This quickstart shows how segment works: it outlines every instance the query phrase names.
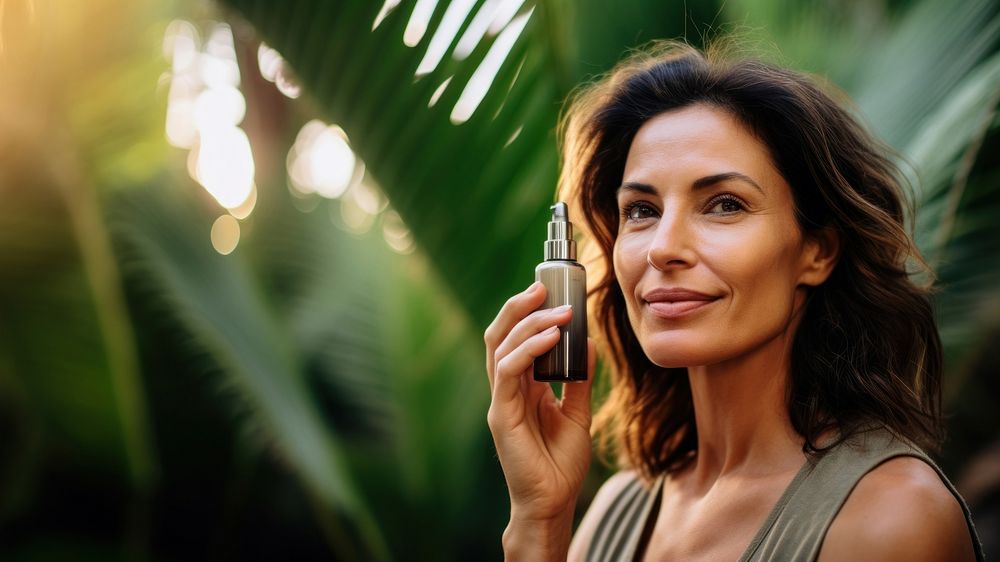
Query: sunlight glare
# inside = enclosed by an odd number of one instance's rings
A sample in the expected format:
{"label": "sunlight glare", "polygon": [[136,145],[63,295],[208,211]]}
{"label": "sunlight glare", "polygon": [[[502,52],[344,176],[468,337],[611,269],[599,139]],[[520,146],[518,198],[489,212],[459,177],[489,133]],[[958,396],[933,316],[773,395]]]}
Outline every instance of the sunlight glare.
{"label": "sunlight glare", "polygon": [[523,4],[525,0],[504,0],[496,12],[494,17],[487,30],[487,34],[491,36],[495,35],[505,28],[515,15]]}
{"label": "sunlight glare", "polygon": [[199,94],[194,105],[194,119],[195,125],[199,131],[203,131],[235,126],[241,123],[245,115],[246,105],[244,97],[237,88],[230,86],[222,86],[220,87],[206,89]]}
{"label": "sunlight glare", "polygon": [[454,60],[463,60],[468,57],[479,43],[493,20],[500,5],[502,0],[486,0],[480,8],[458,42],[453,54]]}
{"label": "sunlight glare", "polygon": [[189,149],[197,143],[197,133],[194,119],[195,101],[201,89],[200,79],[196,75],[196,68],[199,57],[198,33],[193,24],[184,20],[175,20],[169,24],[164,36],[163,50],[172,64],[166,114],[165,133],[168,141],[171,145],[181,148]]}
{"label": "sunlight glare", "polygon": [[517,128],[511,136],[505,143],[503,148],[505,148],[511,144],[520,134],[523,128],[523,124]]}
{"label": "sunlight glare", "polygon": [[163,51],[165,56],[171,63],[174,74],[183,72],[191,68],[197,59],[199,38],[198,31],[191,22],[184,20],[173,20],[168,26],[164,36]]}
{"label": "sunlight glare", "polygon": [[401,254],[408,254],[413,252],[415,245],[411,234],[396,211],[392,210],[384,214],[382,223],[383,237],[392,250]]}
{"label": "sunlight glare", "polygon": [[382,212],[388,206],[388,201],[378,188],[370,184],[366,181],[361,181],[352,187],[348,192],[349,198],[356,202],[358,206],[366,213],[374,216]]}
{"label": "sunlight glare", "polygon": [[240,76],[231,28],[228,24],[220,23],[215,25],[205,44],[204,51],[199,58],[199,70],[203,83],[209,87],[231,86],[236,87],[240,82]]}
{"label": "sunlight glare", "polygon": [[302,90],[298,81],[288,64],[278,51],[261,42],[258,49],[258,65],[261,76],[266,80],[275,84],[280,93],[293,100],[300,97]]}
{"label": "sunlight glare", "polygon": [[193,99],[185,95],[173,95],[178,82],[175,78],[171,87],[170,99],[167,106],[165,131],[168,142],[175,147],[189,149],[196,144],[198,135],[194,120],[195,104]]}
{"label": "sunlight glare", "polygon": [[346,134],[340,127],[334,125],[328,126],[317,120],[312,120],[302,127],[288,156],[288,172],[293,185],[302,193],[315,193],[331,199],[340,197],[363,172],[363,163],[358,161],[349,144]]}
{"label": "sunlight glare", "polygon": [[506,59],[533,12],[533,8],[525,13],[516,17],[500,34],[488,51],[486,56],[477,68],[470,79],[455,105],[450,117],[451,122],[456,125],[463,123],[468,120],[484,98],[503,63]]}
{"label": "sunlight glare", "polygon": [[237,86],[240,80],[238,66],[234,60],[228,60],[215,56],[207,54],[202,54],[199,58],[199,71],[202,81],[210,87],[231,86]]}
{"label": "sunlight glare", "polygon": [[438,0],[418,0],[414,8],[410,18],[404,31],[403,41],[406,46],[413,47],[419,44],[424,35]]}
{"label": "sunlight glare", "polygon": [[275,78],[283,60],[281,56],[276,50],[261,42],[258,48],[258,66],[262,77],[267,81],[274,82]]}
{"label": "sunlight glare", "polygon": [[374,31],[382,22],[401,2],[401,0],[386,0],[373,22],[371,31]]}
{"label": "sunlight glare", "polygon": [[[255,167],[249,140],[246,133],[238,127],[246,115],[246,101],[239,89],[240,79],[232,31],[227,23],[214,23],[203,46],[199,47],[197,29],[192,23],[182,20],[176,20],[169,25],[164,37],[164,51],[170,54],[173,71],[171,77],[165,127],[169,144],[190,150],[186,159],[188,173],[221,205],[230,211],[229,220],[248,218],[256,203],[257,194],[254,182]],[[220,253],[227,254],[234,249],[239,236],[238,224],[234,238],[224,219],[219,219],[213,227],[212,244]],[[219,237],[219,232],[231,235]]]}
{"label": "sunlight glare", "polygon": [[431,40],[426,52],[416,71],[416,76],[422,76],[430,73],[436,68],[452,43],[461,26],[465,21],[476,0],[452,0],[445,13]]}
{"label": "sunlight glare", "polygon": [[296,99],[301,96],[302,89],[298,81],[294,76],[286,62],[282,61],[275,77],[275,84],[277,88],[282,94],[291,99]]}
{"label": "sunlight glare", "polygon": [[339,210],[340,222],[334,221],[339,226],[351,233],[357,235],[361,235],[367,233],[373,225],[375,221],[375,215],[369,213],[361,207],[355,199],[351,197],[345,197],[340,200]]}
{"label": "sunlight glare", "polygon": [[196,165],[197,179],[214,198],[224,207],[228,209],[237,208],[249,198],[253,189],[254,165],[249,140],[244,131],[237,127],[223,127],[201,131]]}
{"label": "sunlight glare", "polygon": [[428,104],[428,108],[433,107],[437,102],[447,87],[453,76],[449,76],[448,78],[443,81],[433,93],[430,99]]}
{"label": "sunlight glare", "polygon": [[256,185],[253,185],[250,194],[244,202],[235,208],[228,209],[229,213],[238,219],[242,220],[249,217],[255,207],[258,196]]}

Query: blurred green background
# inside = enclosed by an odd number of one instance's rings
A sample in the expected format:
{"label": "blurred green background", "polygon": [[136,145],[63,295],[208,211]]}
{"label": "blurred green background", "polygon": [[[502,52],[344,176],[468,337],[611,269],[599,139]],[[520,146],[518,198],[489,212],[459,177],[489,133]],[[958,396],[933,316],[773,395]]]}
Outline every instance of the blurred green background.
{"label": "blurred green background", "polygon": [[[481,333],[505,299],[531,282],[557,177],[555,126],[561,103],[574,86],[608,69],[630,49],[651,39],[683,37],[695,45],[733,33],[764,58],[810,72],[850,96],[864,123],[894,147],[915,185],[915,236],[940,278],[936,303],[947,355],[945,397],[950,436],[940,461],[971,503],[989,552],[1000,528],[1000,379],[1000,120],[1000,9],[995,1],[909,0],[691,0],[602,2],[597,0],[291,0],[92,0],[81,2],[2,0],[0,4],[0,558],[23,560],[501,560],[500,540],[510,505],[485,418],[489,400]],[[611,468],[595,462],[579,503],[578,518]]]}

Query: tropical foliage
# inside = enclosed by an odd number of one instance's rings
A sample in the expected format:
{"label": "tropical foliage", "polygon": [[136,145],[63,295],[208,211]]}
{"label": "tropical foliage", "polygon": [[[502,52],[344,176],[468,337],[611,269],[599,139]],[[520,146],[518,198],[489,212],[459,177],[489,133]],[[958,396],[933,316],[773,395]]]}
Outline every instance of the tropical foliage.
{"label": "tropical foliage", "polygon": [[[561,103],[575,85],[605,71],[630,48],[658,37],[685,37],[694,44],[735,32],[760,55],[811,71],[849,94],[865,122],[896,149],[911,171],[917,214],[913,232],[939,278],[938,312],[947,354],[947,403],[953,436],[942,460],[954,474],[985,443],[998,439],[994,381],[983,373],[988,349],[1000,336],[1000,172],[997,168],[1000,12],[995,2],[930,0],[854,2],[838,7],[808,2],[495,1],[225,0],[219,4],[101,0],[72,7],[33,1],[0,3],[0,379],[0,553],[15,558],[307,558],[433,560],[501,558],[499,538],[507,518],[506,491],[484,419],[489,398],[479,334],[508,296],[529,284],[558,171],[555,130]],[[246,112],[242,125],[254,153],[256,205],[246,213],[229,212],[190,176],[199,166],[163,138],[178,63],[161,57],[163,38],[176,36],[177,17],[187,21],[208,50],[220,19],[229,23]],[[337,198],[297,191],[290,151],[307,123],[316,118],[340,126],[365,168]],[[222,256],[209,241],[217,216],[239,214],[240,239],[234,252]],[[262,78],[261,41],[281,55],[278,84],[293,100]],[[596,464],[578,508],[582,511],[609,468]]]}

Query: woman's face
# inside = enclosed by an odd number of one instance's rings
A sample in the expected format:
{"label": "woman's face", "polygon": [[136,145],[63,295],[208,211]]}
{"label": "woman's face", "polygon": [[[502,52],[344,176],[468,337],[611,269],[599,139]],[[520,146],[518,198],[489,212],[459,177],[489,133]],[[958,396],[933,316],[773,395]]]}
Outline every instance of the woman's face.
{"label": "woman's face", "polygon": [[822,283],[832,267],[817,267],[822,256],[816,243],[804,237],[795,219],[792,191],[775,167],[766,146],[727,111],[705,105],[694,105],[660,114],[643,124],[632,141],[617,198],[621,216],[613,254],[614,271],[625,296],[630,322],[646,354],[654,364],[664,367],[708,365],[746,354],[796,326],[792,323],[805,298],[804,286]]}

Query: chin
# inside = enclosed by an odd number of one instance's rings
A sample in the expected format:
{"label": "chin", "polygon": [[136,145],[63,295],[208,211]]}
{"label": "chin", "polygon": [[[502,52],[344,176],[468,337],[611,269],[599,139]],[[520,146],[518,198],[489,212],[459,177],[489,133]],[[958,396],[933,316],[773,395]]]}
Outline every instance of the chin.
{"label": "chin", "polygon": [[643,350],[652,363],[663,368],[683,368],[717,363],[728,359],[732,355],[724,353],[725,345],[711,345],[711,338],[703,334],[693,333],[685,334],[678,330],[673,330],[667,333],[661,332],[653,335],[639,336],[640,343]]}

